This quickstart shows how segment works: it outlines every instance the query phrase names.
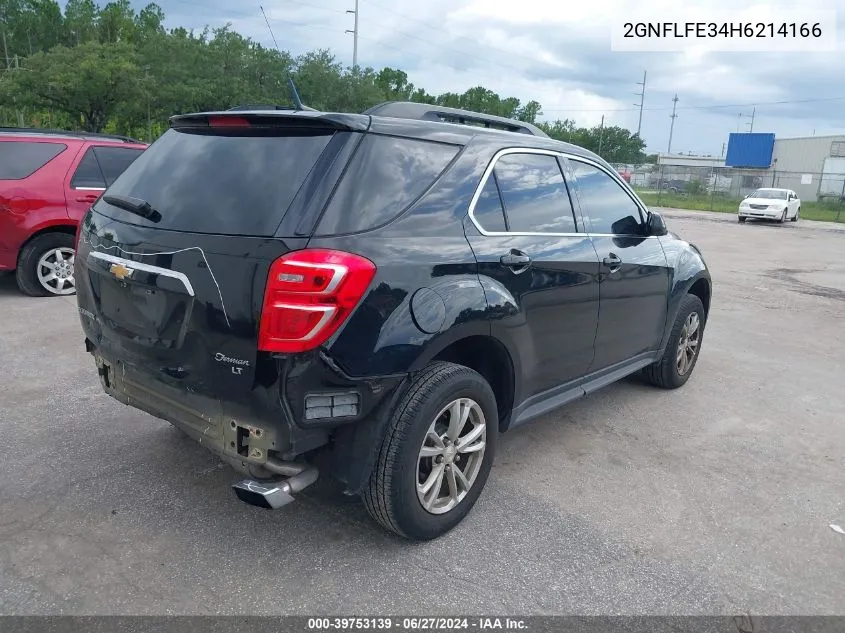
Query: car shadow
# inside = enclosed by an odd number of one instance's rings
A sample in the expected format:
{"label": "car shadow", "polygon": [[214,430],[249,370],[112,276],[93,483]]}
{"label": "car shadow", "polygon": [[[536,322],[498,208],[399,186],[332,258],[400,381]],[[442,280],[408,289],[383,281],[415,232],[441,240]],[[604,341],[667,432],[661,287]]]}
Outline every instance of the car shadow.
{"label": "car shadow", "polygon": [[0,275],[0,296],[18,296],[22,295],[17,286],[14,274],[9,272],[2,272]]}

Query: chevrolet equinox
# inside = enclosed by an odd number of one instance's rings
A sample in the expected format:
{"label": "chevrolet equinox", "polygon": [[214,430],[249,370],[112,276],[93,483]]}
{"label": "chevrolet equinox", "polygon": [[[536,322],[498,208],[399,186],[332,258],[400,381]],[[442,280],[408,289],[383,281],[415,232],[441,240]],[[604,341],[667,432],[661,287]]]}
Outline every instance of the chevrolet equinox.
{"label": "chevrolet equinox", "polygon": [[80,320],[104,390],[115,399],[173,424],[243,473],[233,490],[241,500],[266,508],[282,507],[326,470],[350,495],[360,495],[371,516],[385,528],[413,540],[433,539],[456,526],[473,507],[487,481],[499,435],[637,371],[659,388],[674,389],[688,381],[700,353],[711,300],[711,279],[699,249],[668,231],[660,215],[650,211],[611,166],[590,151],[551,139],[533,124],[424,104],[391,102],[358,114],[317,112],[306,108],[227,111],[174,116],[166,133],[125,170],[85,215],[76,245],[75,273]]}

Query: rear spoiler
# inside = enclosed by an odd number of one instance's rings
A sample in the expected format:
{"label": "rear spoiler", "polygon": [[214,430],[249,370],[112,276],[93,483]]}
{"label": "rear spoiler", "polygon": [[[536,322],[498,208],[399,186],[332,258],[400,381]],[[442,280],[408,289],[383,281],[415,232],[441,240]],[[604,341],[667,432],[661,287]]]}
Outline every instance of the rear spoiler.
{"label": "rear spoiler", "polygon": [[229,110],[223,111],[177,115],[169,118],[170,128],[200,130],[214,128],[240,128],[243,132],[250,128],[267,130],[281,127],[305,130],[312,129],[334,129],[340,131],[366,132],[370,128],[371,117],[367,115],[338,113],[328,113],[306,110]]}

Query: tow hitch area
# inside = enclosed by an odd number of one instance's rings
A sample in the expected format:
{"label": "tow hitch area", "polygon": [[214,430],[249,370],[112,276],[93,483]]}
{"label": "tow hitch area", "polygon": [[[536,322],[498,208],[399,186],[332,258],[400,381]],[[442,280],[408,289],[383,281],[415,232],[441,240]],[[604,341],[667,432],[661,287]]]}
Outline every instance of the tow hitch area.
{"label": "tow hitch area", "polygon": [[248,504],[269,509],[277,509],[294,501],[294,494],[299,492],[316,481],[319,473],[317,468],[306,464],[268,460],[264,467],[283,476],[277,479],[261,480],[245,479],[233,485],[236,496],[242,501]]}

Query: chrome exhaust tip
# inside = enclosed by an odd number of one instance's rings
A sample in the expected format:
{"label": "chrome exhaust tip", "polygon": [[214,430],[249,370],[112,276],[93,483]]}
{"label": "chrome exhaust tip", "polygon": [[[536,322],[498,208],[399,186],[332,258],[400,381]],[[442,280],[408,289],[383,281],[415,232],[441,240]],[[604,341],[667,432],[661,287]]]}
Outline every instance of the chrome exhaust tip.
{"label": "chrome exhaust tip", "polygon": [[232,485],[236,495],[241,501],[251,505],[269,509],[277,509],[294,501],[290,487],[285,480],[276,482],[260,482],[247,479]]}
{"label": "chrome exhaust tip", "polygon": [[316,481],[319,475],[317,468],[298,463],[269,460],[264,467],[279,474],[288,475],[288,477],[279,479],[258,481],[250,479],[243,480],[233,485],[236,496],[245,503],[255,506],[270,509],[279,509],[295,500],[293,494],[299,492]]}

